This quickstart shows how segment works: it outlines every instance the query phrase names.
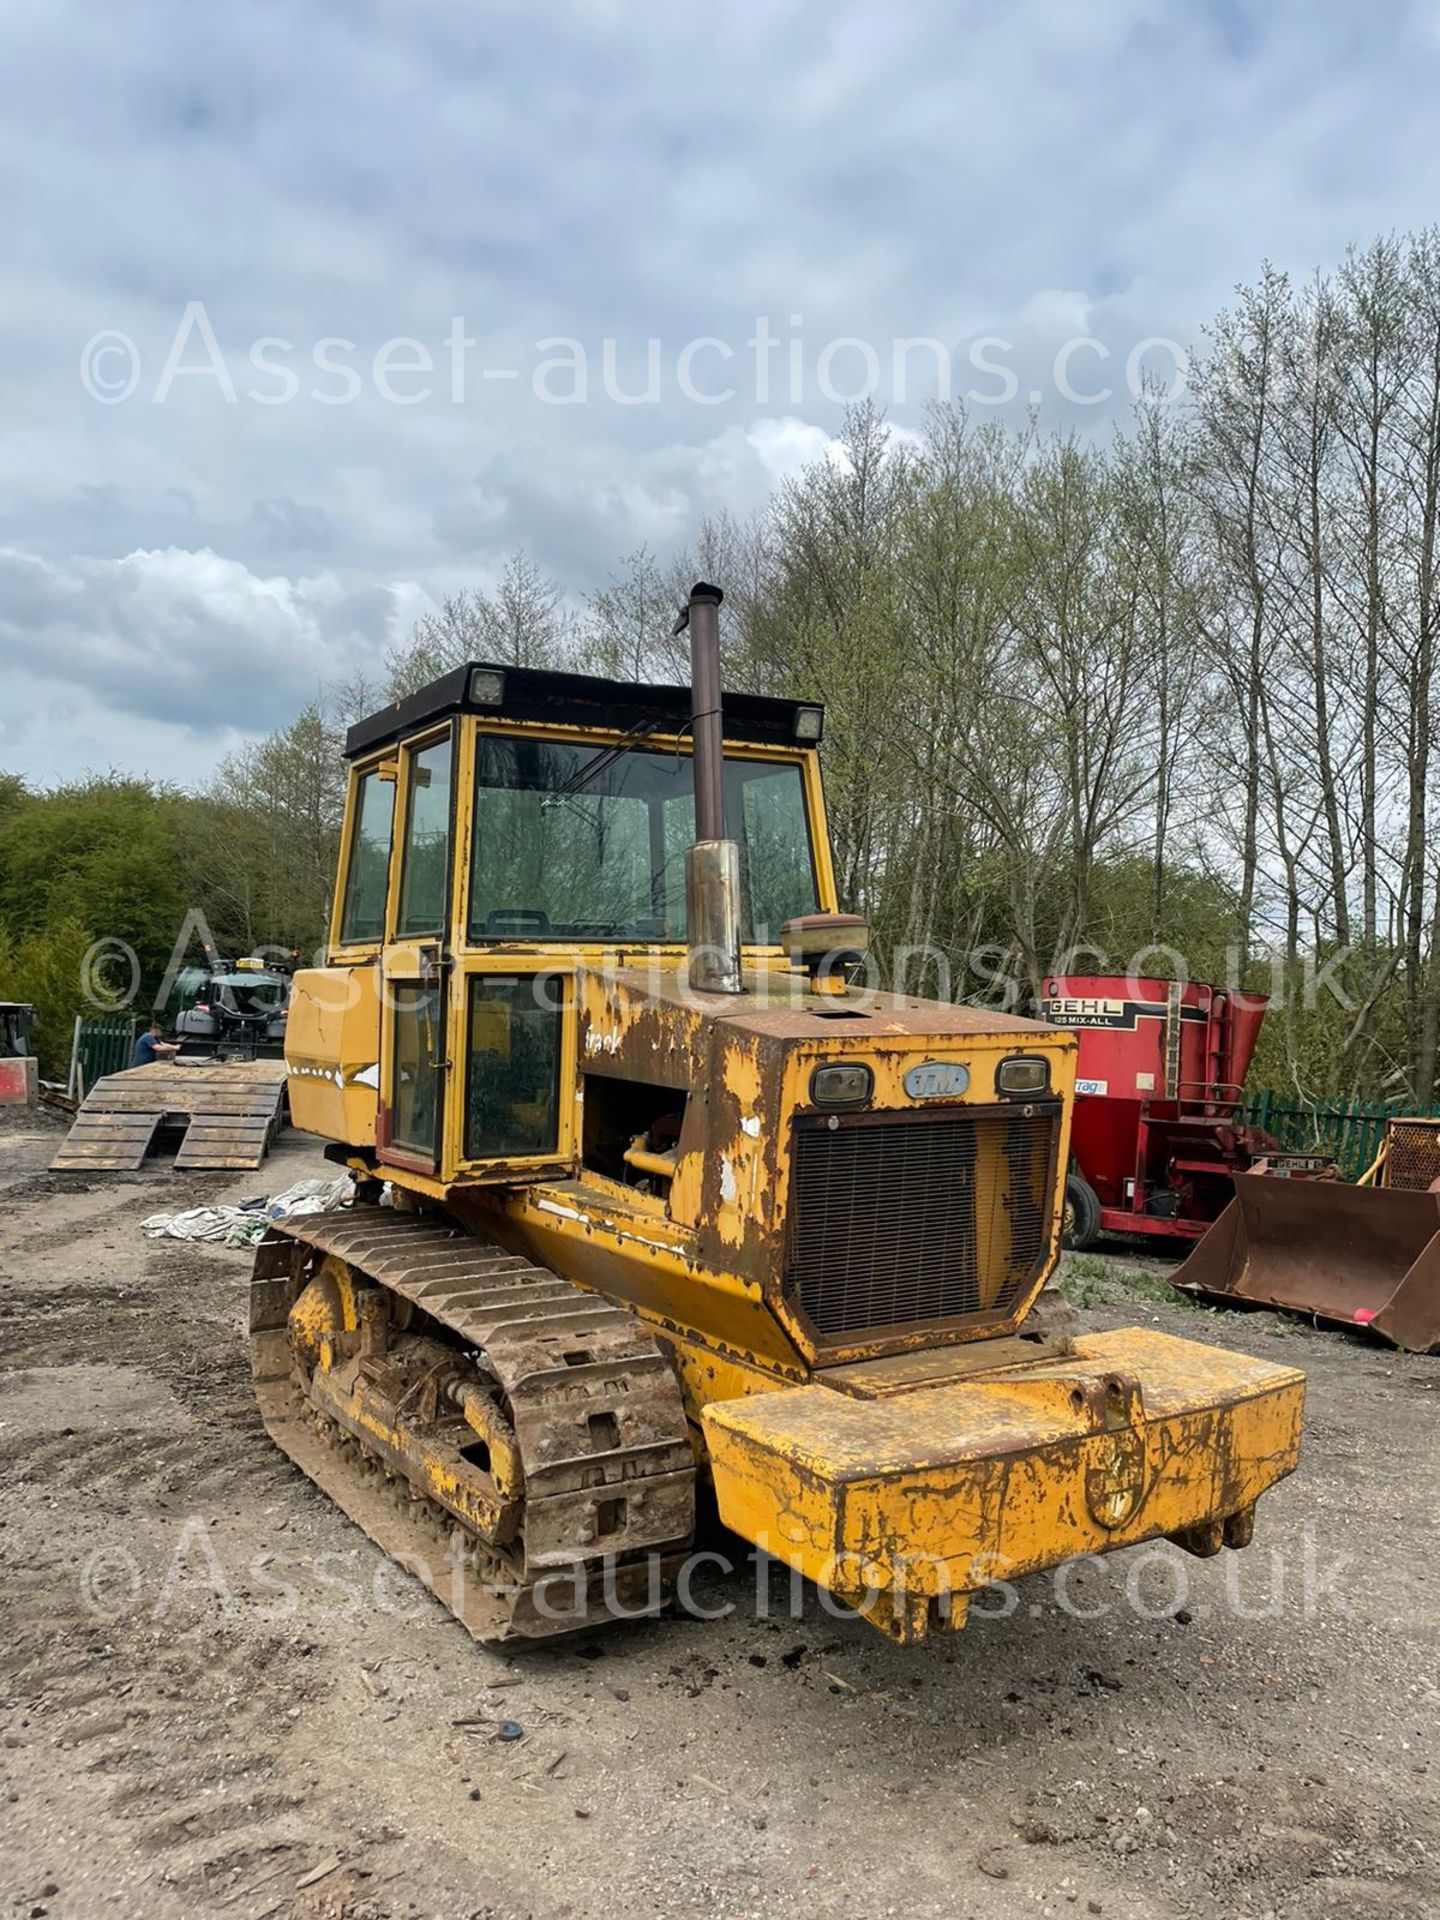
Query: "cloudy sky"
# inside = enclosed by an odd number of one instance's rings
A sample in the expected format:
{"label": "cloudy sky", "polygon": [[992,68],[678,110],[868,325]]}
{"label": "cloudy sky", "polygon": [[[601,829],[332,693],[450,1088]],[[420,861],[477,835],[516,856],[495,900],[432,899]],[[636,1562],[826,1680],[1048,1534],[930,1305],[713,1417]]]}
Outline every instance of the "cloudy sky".
{"label": "cloudy sky", "polygon": [[7,11],[0,158],[8,182],[0,318],[0,763],[40,783],[112,765],[195,782],[241,737],[284,723],[327,680],[369,665],[444,591],[490,581],[518,545],[578,596],[641,543],[671,552],[710,510],[752,511],[776,482],[822,452],[850,393],[880,374],[877,397],[903,425],[943,377],[936,349],[915,350],[895,393],[895,340],[940,342],[954,393],[996,398],[1013,384],[1049,418],[1106,419],[1065,399],[1123,385],[1127,355],[1153,336],[1185,343],[1265,257],[1300,274],[1340,258],[1347,243],[1440,217],[1440,4],[1392,0],[748,0],[697,10],[651,0],[455,5],[453,0],[242,0],[116,8],[52,1]]}

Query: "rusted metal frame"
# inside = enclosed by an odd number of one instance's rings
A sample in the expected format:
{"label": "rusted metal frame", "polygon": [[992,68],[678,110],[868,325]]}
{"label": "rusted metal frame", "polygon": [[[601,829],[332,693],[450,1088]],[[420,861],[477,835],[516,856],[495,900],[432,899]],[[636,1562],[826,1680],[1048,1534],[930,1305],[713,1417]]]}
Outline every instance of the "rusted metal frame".
{"label": "rusted metal frame", "polygon": [[[463,913],[451,964],[450,991],[452,1028],[460,1054],[459,1069],[449,1074],[447,1105],[454,1108],[439,1171],[444,1183],[436,1196],[444,1198],[454,1186],[507,1185],[517,1182],[573,1176],[579,1167],[580,1139],[573,1095],[580,1069],[579,1046],[578,955],[564,949],[535,963],[519,945],[476,941],[465,932]],[[464,1135],[467,1085],[469,1073],[470,998],[475,980],[484,979],[553,980],[560,988],[560,1004],[556,1012],[559,1041],[556,1066],[556,1132],[554,1144],[534,1153],[468,1157]],[[473,754],[465,756],[473,785]],[[468,879],[465,910],[468,914]]]}
{"label": "rusted metal frame", "polygon": [[[365,1383],[357,1380],[348,1386],[322,1368],[310,1381],[311,1404],[359,1442],[373,1451],[459,1520],[476,1530],[487,1545],[507,1545],[519,1532],[524,1502],[504,1498],[490,1475],[463,1458],[460,1450],[436,1432],[426,1433],[411,1426],[392,1408],[376,1409],[374,1426],[364,1418],[368,1397]],[[473,1431],[458,1413],[445,1424],[452,1430]],[[459,1491],[451,1494],[442,1476],[451,1475]],[[380,1430],[383,1423],[394,1437]]]}
{"label": "rusted metal frame", "polygon": [[[460,728],[454,720],[419,733],[401,743],[395,814],[398,830],[392,824],[392,858],[388,877],[384,948],[435,946],[434,973],[427,973],[423,958],[415,975],[384,974],[385,984],[435,988],[437,1029],[429,1065],[435,1076],[435,1132],[433,1152],[428,1155],[394,1144],[392,1135],[396,1010],[390,993],[381,998],[380,1084],[376,1118],[376,1153],[384,1165],[435,1176],[444,1164],[451,1025],[448,988],[453,963],[454,869],[461,788],[464,770]],[[399,931],[398,924],[414,789],[414,763],[416,755],[448,738],[451,761],[444,899],[439,927],[419,933]]]}
{"label": "rusted metal frame", "polygon": [[840,1123],[837,1130],[878,1125],[908,1126],[962,1119],[985,1120],[1049,1117],[1059,1121],[1063,1104],[1060,1099],[1052,1097],[1017,1099],[988,1103],[945,1102],[935,1101],[909,1108],[824,1109],[805,1107],[797,1109],[793,1116],[794,1126],[827,1131],[832,1117]]}

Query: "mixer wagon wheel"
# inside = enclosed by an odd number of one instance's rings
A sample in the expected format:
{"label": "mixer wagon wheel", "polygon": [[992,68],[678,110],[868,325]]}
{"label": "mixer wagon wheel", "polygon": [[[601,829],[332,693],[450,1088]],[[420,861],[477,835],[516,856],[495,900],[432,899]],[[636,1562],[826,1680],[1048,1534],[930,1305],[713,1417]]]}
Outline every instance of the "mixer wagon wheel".
{"label": "mixer wagon wheel", "polygon": [[1089,1247],[1100,1234],[1100,1202],[1094,1190],[1080,1174],[1073,1172],[1067,1176],[1062,1217],[1061,1245],[1067,1250],[1078,1251]]}

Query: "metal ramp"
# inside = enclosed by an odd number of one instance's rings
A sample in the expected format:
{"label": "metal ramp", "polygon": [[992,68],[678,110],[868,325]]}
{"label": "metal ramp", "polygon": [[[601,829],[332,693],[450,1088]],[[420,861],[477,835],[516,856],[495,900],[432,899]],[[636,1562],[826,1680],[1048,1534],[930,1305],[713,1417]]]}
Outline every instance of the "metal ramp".
{"label": "metal ramp", "polygon": [[52,1171],[121,1172],[138,1171],[162,1130],[184,1130],[174,1163],[178,1170],[246,1170],[260,1167],[279,1125],[285,1086],[285,1063],[268,1060],[222,1063],[206,1060],[188,1064],[181,1060],[133,1069],[101,1079],[89,1093],[67,1138],[51,1163]]}
{"label": "metal ramp", "polygon": [[100,1108],[81,1110],[59,1152],[51,1163],[51,1170],[137,1171],[153,1145],[163,1117],[159,1112],[136,1113]]}

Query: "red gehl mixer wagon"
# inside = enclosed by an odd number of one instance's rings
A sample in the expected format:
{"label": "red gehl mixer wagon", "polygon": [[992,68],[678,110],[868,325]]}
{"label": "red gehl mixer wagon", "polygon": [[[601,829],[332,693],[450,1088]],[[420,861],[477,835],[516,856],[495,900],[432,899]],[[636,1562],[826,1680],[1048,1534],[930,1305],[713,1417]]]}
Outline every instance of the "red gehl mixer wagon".
{"label": "red gehl mixer wagon", "polygon": [[1233,1175],[1266,1158],[1271,1172],[1315,1173],[1325,1162],[1313,1156],[1278,1155],[1272,1137],[1242,1120],[1242,1088],[1267,1005],[1266,998],[1206,985],[1115,975],[1063,975],[1046,979],[1043,1018],[1078,1034],[1079,1054],[1072,1136],[1073,1170],[1067,1187],[1065,1243],[1084,1248],[1102,1232],[1154,1235],[1193,1240],[1204,1234],[1234,1196]]}

